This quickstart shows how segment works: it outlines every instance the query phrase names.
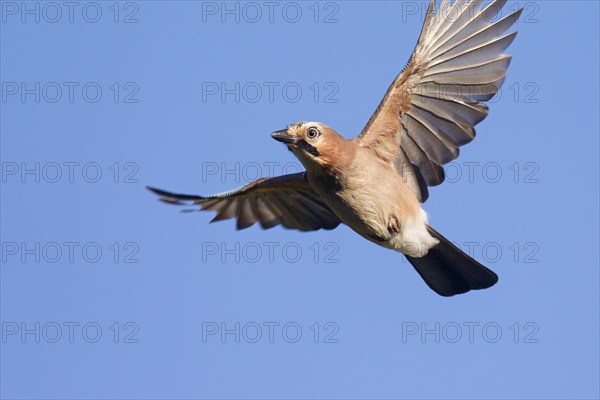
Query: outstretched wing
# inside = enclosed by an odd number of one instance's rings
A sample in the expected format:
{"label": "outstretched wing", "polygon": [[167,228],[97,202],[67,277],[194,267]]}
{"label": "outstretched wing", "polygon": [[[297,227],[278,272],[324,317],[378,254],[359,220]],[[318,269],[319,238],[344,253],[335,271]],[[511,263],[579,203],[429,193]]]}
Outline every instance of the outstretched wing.
{"label": "outstretched wing", "polygon": [[476,135],[474,127],[488,115],[488,108],[483,102],[490,100],[498,91],[504,80],[512,56],[503,53],[515,38],[516,32],[502,36],[520,16],[522,8],[502,18],[501,12],[507,0],[494,0],[482,9],[482,0],[443,0],[439,8],[435,13],[436,0],[431,0],[419,41],[406,67],[392,83],[378,107],[357,139],[361,145],[371,147],[383,160],[391,162],[423,203],[428,197],[427,186],[436,186],[444,181],[443,165],[457,158],[459,154],[459,147],[472,141]]}
{"label": "outstretched wing", "polygon": [[270,178],[261,178],[238,189],[207,196],[176,194],[150,187],[148,189],[159,196],[161,200],[167,203],[179,205],[200,205],[200,210],[212,210],[218,212],[211,222],[227,219],[237,218],[237,230],[248,228],[258,221],[265,230],[280,224],[287,228],[305,231],[336,228],[341,222],[308,183],[305,172]]}

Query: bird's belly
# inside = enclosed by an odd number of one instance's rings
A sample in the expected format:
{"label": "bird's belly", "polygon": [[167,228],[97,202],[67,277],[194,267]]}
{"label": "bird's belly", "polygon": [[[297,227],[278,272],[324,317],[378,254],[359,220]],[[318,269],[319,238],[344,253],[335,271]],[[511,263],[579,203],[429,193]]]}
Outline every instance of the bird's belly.
{"label": "bird's belly", "polygon": [[[439,242],[427,232],[427,216],[417,203],[417,209],[413,210],[406,207],[397,206],[398,199],[392,199],[384,193],[378,193],[374,195],[371,189],[333,192],[323,191],[320,195],[341,221],[366,239],[381,246],[398,251],[416,257],[421,257],[427,254],[428,250]],[[391,226],[392,219],[396,226]]]}

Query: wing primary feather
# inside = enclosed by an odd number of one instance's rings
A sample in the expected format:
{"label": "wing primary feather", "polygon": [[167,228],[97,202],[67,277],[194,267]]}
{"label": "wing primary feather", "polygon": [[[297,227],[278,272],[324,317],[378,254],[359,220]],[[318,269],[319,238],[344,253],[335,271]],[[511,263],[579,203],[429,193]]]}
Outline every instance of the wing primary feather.
{"label": "wing primary feather", "polygon": [[429,65],[428,70],[431,73],[441,66],[449,70],[467,64],[480,63],[500,56],[505,49],[509,47],[514,40],[518,32],[514,32],[501,37],[500,37],[488,42],[466,49],[461,49],[460,52],[450,52],[444,57],[439,57]]}
{"label": "wing primary feather", "polygon": [[481,85],[485,85],[494,83],[505,77],[511,59],[511,55],[502,55],[495,59],[474,65],[467,65],[459,67],[450,71],[446,71],[427,73],[423,76],[422,82],[434,82],[438,84],[444,84]]}
{"label": "wing primary feather", "polygon": [[[454,23],[462,17],[469,8],[471,1],[467,1],[455,0],[448,13],[445,13],[443,9],[439,9],[435,19],[434,33],[425,38],[422,44],[422,49],[424,53],[430,51],[432,47],[436,45],[439,40],[446,36],[447,32],[451,29]],[[457,15],[453,16],[456,11]]]}
{"label": "wing primary feather", "polygon": [[[476,16],[473,19],[470,23],[466,25],[451,38],[440,44],[436,47],[431,49],[431,56],[433,60],[446,52],[469,41],[475,37],[479,36],[481,41],[485,41],[495,37],[507,30],[514,22],[514,20],[507,25],[498,24],[503,18],[495,22],[491,22],[501,10],[506,0],[491,3]],[[510,15],[520,14],[521,9]],[[502,3],[500,7],[495,7],[500,3]],[[493,6],[493,12],[489,12]]]}
{"label": "wing primary feather", "polygon": [[459,42],[455,43],[447,43],[436,51],[433,59],[444,55],[449,52],[458,52],[470,47],[474,47],[485,43],[496,38],[508,30],[520,16],[524,9],[522,8],[501,19],[478,30],[473,32]]}

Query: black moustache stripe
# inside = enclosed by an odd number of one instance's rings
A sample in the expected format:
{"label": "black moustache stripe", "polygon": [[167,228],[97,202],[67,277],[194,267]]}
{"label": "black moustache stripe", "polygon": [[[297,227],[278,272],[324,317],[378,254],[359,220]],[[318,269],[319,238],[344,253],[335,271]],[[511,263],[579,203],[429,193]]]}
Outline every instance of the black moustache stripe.
{"label": "black moustache stripe", "polygon": [[308,143],[304,140],[300,140],[297,144],[298,147],[306,152],[311,154],[316,157],[320,157],[320,154],[316,147],[315,147]]}

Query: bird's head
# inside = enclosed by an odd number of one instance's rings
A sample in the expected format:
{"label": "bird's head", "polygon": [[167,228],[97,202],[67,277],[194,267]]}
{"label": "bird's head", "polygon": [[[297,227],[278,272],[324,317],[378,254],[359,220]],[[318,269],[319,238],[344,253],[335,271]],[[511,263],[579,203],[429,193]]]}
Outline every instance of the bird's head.
{"label": "bird's head", "polygon": [[286,129],[274,132],[271,136],[276,140],[285,143],[288,147],[301,162],[307,170],[313,170],[325,167],[330,167],[338,161],[344,151],[344,146],[348,141],[327,125],[317,122],[300,122],[295,124],[290,125]]}

